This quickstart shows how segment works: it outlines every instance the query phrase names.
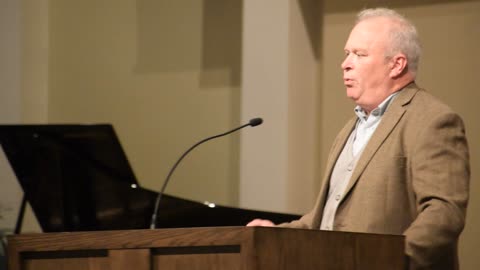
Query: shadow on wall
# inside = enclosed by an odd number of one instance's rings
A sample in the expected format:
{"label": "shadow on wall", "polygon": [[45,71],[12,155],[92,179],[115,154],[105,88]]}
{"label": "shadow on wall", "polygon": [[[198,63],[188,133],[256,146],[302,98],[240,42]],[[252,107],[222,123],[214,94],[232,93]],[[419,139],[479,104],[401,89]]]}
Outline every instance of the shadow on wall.
{"label": "shadow on wall", "polygon": [[383,7],[394,8],[392,9],[398,8],[411,7],[427,5],[453,2],[457,3],[464,2],[473,2],[479,0],[424,0],[420,1],[416,0],[366,0],[346,1],[328,0],[324,0],[324,7],[325,13],[355,12],[359,11],[366,8]]}
{"label": "shadow on wall", "polygon": [[316,60],[320,60],[320,53],[321,49],[322,37],[322,1],[316,0],[297,0],[301,11],[305,26],[306,31],[307,30],[312,50],[314,53]]}
{"label": "shadow on wall", "polygon": [[240,86],[241,68],[242,22],[242,0],[224,0],[220,1],[210,0],[199,0],[186,1],[164,0],[157,1],[139,0],[137,4],[137,54],[136,73],[199,72],[199,88],[236,87]]}

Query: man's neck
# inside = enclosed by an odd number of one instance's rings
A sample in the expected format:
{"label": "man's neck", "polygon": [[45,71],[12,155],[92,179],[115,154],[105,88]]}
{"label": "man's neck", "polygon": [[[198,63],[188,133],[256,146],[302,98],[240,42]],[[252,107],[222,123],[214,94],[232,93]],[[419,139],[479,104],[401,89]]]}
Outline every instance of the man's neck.
{"label": "man's neck", "polygon": [[385,94],[385,95],[381,97],[375,105],[368,108],[366,108],[362,106],[360,106],[361,108],[368,117],[372,111],[379,107],[382,103],[394,94],[398,92],[414,81],[413,79],[411,80],[404,80],[401,84],[400,81],[389,88],[392,89]]}

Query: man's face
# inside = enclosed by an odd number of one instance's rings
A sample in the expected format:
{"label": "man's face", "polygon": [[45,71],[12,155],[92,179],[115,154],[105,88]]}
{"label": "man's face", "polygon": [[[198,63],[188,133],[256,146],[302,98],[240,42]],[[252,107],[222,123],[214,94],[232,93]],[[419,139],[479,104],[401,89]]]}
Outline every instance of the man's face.
{"label": "man's face", "polygon": [[385,56],[388,41],[387,40],[388,20],[381,18],[374,18],[358,23],[352,30],[344,48],[345,52],[345,59],[342,64],[344,84],[346,87],[347,96],[355,101],[354,102],[368,112],[376,108],[390,93],[390,66],[389,62]]}

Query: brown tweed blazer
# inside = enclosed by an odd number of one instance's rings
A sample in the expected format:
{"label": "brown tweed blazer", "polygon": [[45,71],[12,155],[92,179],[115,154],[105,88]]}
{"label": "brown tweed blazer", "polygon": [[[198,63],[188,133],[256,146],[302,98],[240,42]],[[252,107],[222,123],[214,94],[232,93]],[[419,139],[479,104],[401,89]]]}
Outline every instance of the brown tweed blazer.
{"label": "brown tweed blazer", "polygon": [[[335,215],[334,230],[343,231],[389,234],[404,234],[406,238],[406,253],[410,260],[410,269],[458,269],[457,248],[457,240],[464,226],[469,187],[469,154],[462,119],[450,109],[427,92],[411,83],[399,93],[389,107],[358,161],[345,193]],[[322,186],[317,201],[312,210],[297,221],[278,225],[284,227],[319,229],[324,205],[329,186],[329,179],[336,161],[349,135],[355,127],[356,116],[349,121],[336,138],[330,151]]]}

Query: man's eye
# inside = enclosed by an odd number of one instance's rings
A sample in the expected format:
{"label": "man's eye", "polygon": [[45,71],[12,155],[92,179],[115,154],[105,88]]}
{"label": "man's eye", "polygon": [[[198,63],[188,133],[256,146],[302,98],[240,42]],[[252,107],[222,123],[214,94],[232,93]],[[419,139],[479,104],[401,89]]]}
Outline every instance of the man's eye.
{"label": "man's eye", "polygon": [[363,52],[359,52],[353,51],[354,52],[346,51],[344,53],[345,58],[346,57],[347,57],[351,54],[355,55],[353,56],[362,57],[367,56],[367,54]]}

